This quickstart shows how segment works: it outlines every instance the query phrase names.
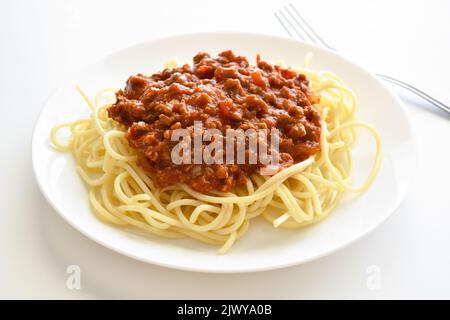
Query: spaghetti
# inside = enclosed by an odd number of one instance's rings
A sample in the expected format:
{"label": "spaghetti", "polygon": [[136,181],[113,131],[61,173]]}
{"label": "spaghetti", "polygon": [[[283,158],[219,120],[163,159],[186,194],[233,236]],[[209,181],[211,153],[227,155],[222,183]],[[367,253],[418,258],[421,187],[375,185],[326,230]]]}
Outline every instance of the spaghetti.
{"label": "spaghetti", "polygon": [[[307,76],[313,90],[320,94],[320,102],[316,107],[320,113],[320,152],[269,177],[254,173],[249,176],[245,184],[224,192],[217,190],[200,193],[184,182],[159,188],[138,163],[137,151],[129,145],[126,135],[126,127],[108,117],[107,109],[114,103],[115,90],[109,89],[99,92],[92,102],[80,88],[77,88],[91,110],[89,118],[58,125],[51,130],[51,142],[56,150],[73,153],[77,166],[77,171],[89,189],[89,200],[94,213],[103,221],[120,226],[130,226],[162,237],[173,238],[189,237],[207,243],[220,246],[219,253],[224,254],[246,233],[251,220],[261,216],[277,228],[298,228],[313,224],[323,219],[331,212],[345,192],[362,193],[373,183],[379,169],[381,160],[381,142],[377,131],[369,124],[356,119],[356,98],[352,91],[335,75],[329,72],[315,72],[306,65],[294,70]],[[374,136],[376,152],[372,168],[365,182],[359,186],[351,185],[352,159],[352,149],[359,127],[367,130]],[[63,128],[70,130],[70,137],[66,143],[61,142],[56,135]]]}

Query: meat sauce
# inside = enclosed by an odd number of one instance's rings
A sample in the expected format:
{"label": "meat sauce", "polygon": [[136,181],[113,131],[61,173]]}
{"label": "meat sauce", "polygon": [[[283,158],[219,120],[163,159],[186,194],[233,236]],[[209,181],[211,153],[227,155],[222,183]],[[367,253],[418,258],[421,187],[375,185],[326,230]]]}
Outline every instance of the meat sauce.
{"label": "meat sauce", "polygon": [[180,67],[169,68],[149,76],[141,74],[133,75],[127,80],[125,88],[116,93],[117,102],[108,108],[109,117],[126,126],[127,130],[126,136],[131,147],[137,149],[139,165],[151,175],[156,185],[162,187],[184,182],[198,192],[207,192],[212,190],[227,191],[235,187],[245,184],[248,177],[262,167],[261,163],[253,164],[175,164],[171,159],[171,150],[179,142],[170,140],[173,130],[183,128],[193,132],[194,121],[201,121],[203,129],[218,129],[225,135],[226,129],[252,129],[256,130],[277,128],[279,132],[280,168],[284,168],[303,160],[319,151],[320,125],[320,115],[314,104],[319,103],[319,95],[310,89],[308,80],[303,74],[263,61],[257,55],[256,66],[251,66],[245,57],[236,55],[231,51],[224,51],[214,59],[207,53],[200,52],[193,59],[193,65],[186,64]]}

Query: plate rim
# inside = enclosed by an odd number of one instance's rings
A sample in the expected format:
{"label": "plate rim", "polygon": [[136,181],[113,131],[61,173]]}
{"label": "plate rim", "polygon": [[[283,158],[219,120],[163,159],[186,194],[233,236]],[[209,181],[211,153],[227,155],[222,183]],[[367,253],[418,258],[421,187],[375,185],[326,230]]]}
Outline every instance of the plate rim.
{"label": "plate rim", "polygon": [[74,220],[70,219],[52,200],[44,186],[37,171],[36,156],[38,141],[37,127],[49,102],[64,86],[91,66],[95,65],[108,58],[140,46],[164,40],[174,40],[178,38],[208,36],[230,36],[263,37],[286,41],[312,47],[316,49],[333,55],[365,73],[385,89],[386,94],[397,103],[404,116],[405,123],[410,129],[409,141],[411,152],[411,163],[416,166],[418,162],[418,150],[416,134],[410,118],[410,112],[396,94],[371,72],[366,68],[339,53],[308,42],[274,34],[250,32],[212,32],[203,32],[185,33],[156,37],[143,41],[137,42],[109,53],[81,66],[78,70],[62,75],[65,79],[52,90],[43,103],[33,126],[31,142],[31,159],[34,178],[42,195],[59,216],[76,230],[89,239],[111,250],[139,261],[162,267],[179,270],[202,273],[221,274],[239,274],[268,271],[290,267],[310,262],[335,253],[346,248],[369,234],[393,215],[403,201],[415,179],[414,175],[410,176],[403,189],[397,198],[385,212],[382,218],[367,229],[360,232],[349,240],[331,249],[319,252],[306,258],[300,258],[281,263],[273,263],[264,266],[245,268],[240,267],[231,269],[218,267],[213,269],[161,261],[150,257],[144,257],[116,246],[85,230]]}

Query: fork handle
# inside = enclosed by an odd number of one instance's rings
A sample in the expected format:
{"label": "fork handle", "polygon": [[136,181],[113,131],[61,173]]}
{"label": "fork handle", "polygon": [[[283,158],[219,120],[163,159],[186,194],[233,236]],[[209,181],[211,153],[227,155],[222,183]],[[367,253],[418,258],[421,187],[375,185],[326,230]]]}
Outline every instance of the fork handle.
{"label": "fork handle", "polygon": [[422,91],[416,88],[409,84],[395,78],[388,76],[380,74],[376,74],[378,78],[406,89],[414,93],[430,103],[435,106],[447,113],[450,114],[450,107]]}

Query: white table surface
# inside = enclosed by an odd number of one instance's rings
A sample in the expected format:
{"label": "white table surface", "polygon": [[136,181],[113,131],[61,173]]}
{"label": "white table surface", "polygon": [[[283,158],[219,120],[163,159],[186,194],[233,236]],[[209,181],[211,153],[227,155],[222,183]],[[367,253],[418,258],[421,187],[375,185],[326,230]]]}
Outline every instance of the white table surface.
{"label": "white table surface", "polygon": [[[204,31],[246,31],[276,34],[284,34],[271,12],[283,2],[269,1],[145,1],[46,1],[13,0],[0,3],[0,103],[1,117],[0,136],[2,140],[0,166],[0,298],[224,298],[284,299],[321,298],[450,298],[450,118],[400,89],[392,89],[404,98],[417,133],[421,163],[413,174],[417,177],[402,205],[388,221],[360,241],[333,255],[299,266],[264,273],[225,275],[192,273],[161,268],[136,261],[106,249],[83,236],[61,219],[40,194],[32,173],[30,154],[30,144],[33,125],[45,100],[67,73],[108,53],[131,44],[170,34]],[[450,103],[449,83],[450,65],[450,2],[445,0],[407,1],[317,1],[296,1],[302,12],[328,40],[332,40],[342,53],[372,70],[392,75],[408,81]],[[66,285],[68,265],[78,265],[81,269],[81,290],[69,290]]]}

